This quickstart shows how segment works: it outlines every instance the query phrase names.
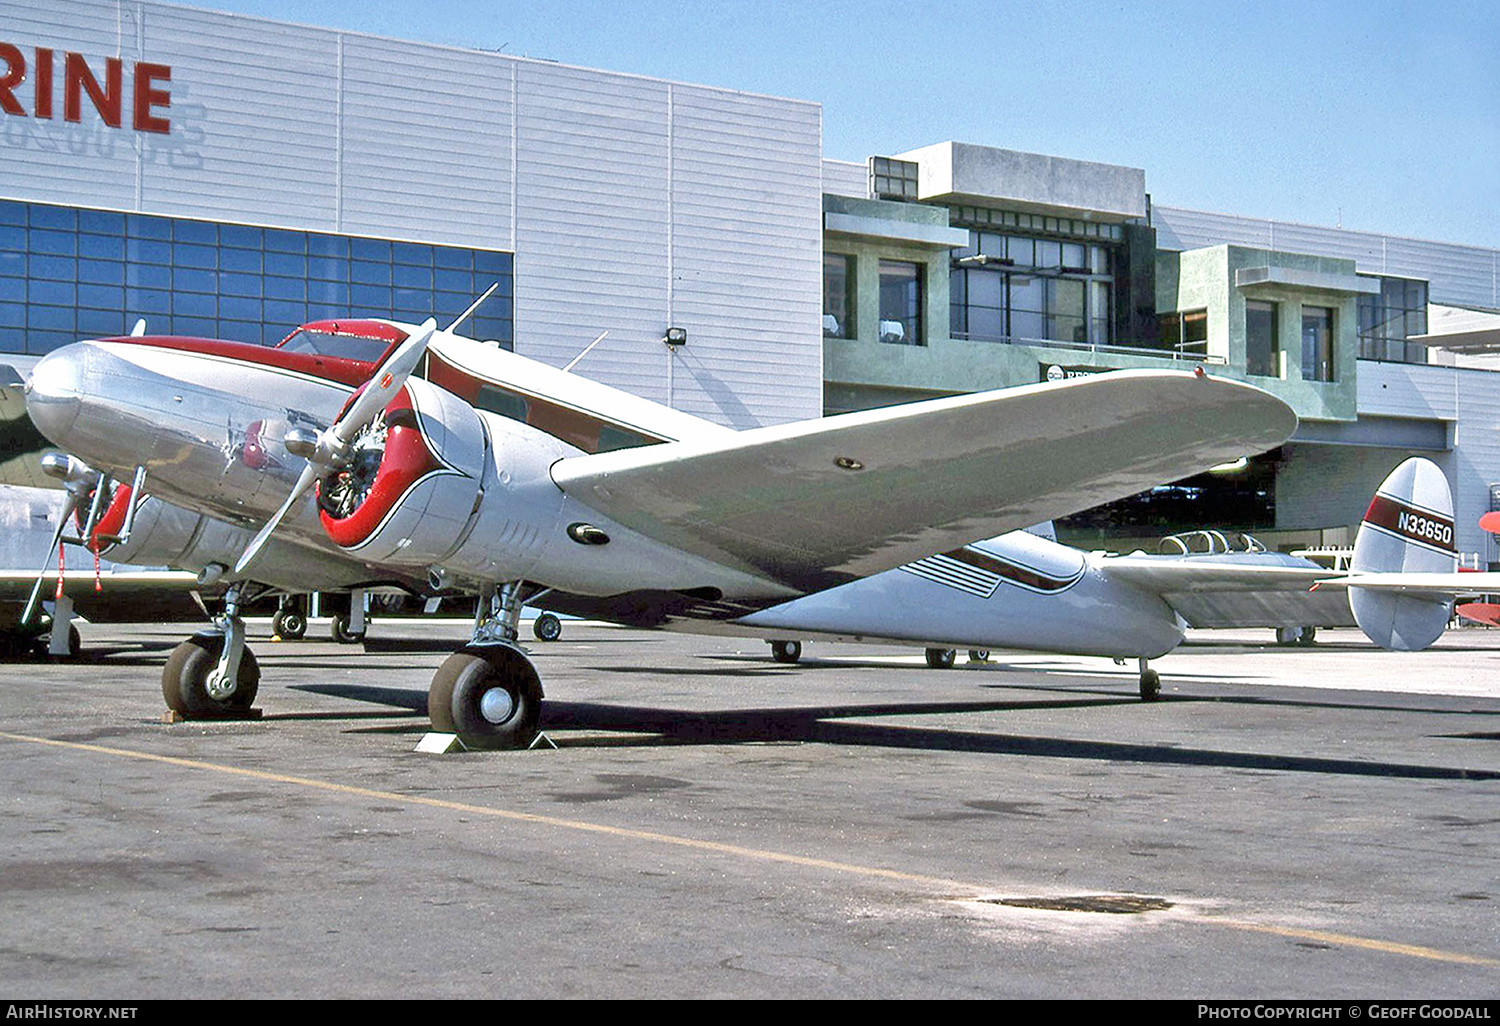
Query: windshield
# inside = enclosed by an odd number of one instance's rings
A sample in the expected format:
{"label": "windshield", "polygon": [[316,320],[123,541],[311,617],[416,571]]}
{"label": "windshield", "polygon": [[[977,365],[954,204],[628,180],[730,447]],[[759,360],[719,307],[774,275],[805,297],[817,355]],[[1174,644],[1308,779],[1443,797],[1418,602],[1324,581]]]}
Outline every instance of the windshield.
{"label": "windshield", "polygon": [[377,363],[392,345],[391,339],[374,338],[357,335],[314,330],[304,327],[296,330],[277,347],[282,350],[372,363]]}

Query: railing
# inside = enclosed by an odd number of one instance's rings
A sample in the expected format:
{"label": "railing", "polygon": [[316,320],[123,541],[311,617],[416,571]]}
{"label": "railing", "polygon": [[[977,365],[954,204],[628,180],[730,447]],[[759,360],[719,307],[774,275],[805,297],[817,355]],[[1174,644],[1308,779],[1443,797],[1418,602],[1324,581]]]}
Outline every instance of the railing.
{"label": "railing", "polygon": [[951,332],[950,337],[956,340],[1068,350],[1083,352],[1157,358],[1166,360],[1223,365],[1227,363],[1227,358],[1221,355],[1187,351],[1183,349],[1166,349],[1105,344],[1072,342],[1049,339],[1039,339],[1011,336],[992,336],[961,332]]}

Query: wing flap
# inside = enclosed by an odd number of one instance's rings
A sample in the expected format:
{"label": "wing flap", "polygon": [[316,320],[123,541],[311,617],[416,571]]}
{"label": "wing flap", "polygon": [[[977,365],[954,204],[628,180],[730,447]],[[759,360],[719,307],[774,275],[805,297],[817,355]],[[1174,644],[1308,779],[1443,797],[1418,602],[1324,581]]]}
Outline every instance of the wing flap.
{"label": "wing flap", "polygon": [[1279,444],[1296,428],[1295,414],[1280,400],[1250,385],[1183,372],[1123,371],[1063,382],[965,395],[741,432],[731,435],[564,459],[553,466],[553,479],[569,495],[633,530],[709,559],[803,590],[823,588],[1142,491]]}

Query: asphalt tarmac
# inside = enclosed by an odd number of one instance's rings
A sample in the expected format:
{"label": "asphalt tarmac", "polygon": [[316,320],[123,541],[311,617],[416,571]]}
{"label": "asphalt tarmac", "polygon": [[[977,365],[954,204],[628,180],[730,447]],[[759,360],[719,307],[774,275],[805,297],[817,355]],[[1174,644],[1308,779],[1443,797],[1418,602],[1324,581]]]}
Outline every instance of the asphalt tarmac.
{"label": "asphalt tarmac", "polygon": [[549,697],[543,728],[556,747],[506,753],[421,754],[427,682],[465,623],[387,620],[374,623],[369,651],[328,641],[318,620],[303,642],[268,642],[264,621],[250,627],[262,674],[257,721],[164,724],[158,674],[170,648],[195,626],[82,626],[86,661],[0,664],[0,999],[139,1000],[163,998],[894,998],[1494,999],[1500,974],[1500,631],[1455,630],[1425,654],[1383,654],[1354,632],[1323,632],[1312,648],[1277,648],[1268,631],[1200,635],[1160,662],[1162,701],[1137,700],[1134,669],[1095,659],[995,654],[990,662],[929,671],[917,649],[807,643],[801,665],[776,665],[761,641],[644,633],[568,621],[560,641],[530,644]]}

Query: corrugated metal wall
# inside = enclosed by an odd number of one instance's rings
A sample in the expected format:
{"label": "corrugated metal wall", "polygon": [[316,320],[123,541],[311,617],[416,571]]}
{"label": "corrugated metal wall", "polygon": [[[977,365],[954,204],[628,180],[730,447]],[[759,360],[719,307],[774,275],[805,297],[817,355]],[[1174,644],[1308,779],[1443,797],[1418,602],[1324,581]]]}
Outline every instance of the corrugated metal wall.
{"label": "corrugated metal wall", "polygon": [[[101,75],[104,57],[120,56],[126,65],[125,126],[105,127],[87,103],[81,124],[64,122],[59,98],[53,119],[0,117],[0,195],[13,198],[514,251],[516,350],[559,366],[604,330],[611,334],[577,369],[602,381],[742,429],[821,413],[821,114],[818,105],[438,46],[409,43],[152,3],[50,0],[46,5],[0,0],[0,37],[30,56],[37,45],[56,51],[58,97],[62,52],[79,51]],[[137,59],[171,65],[171,135],[137,133],[129,128],[131,67]],[[689,345],[673,357],[659,340],[670,323],[689,329]]]}
{"label": "corrugated metal wall", "polygon": [[1425,241],[1385,235],[1152,205],[1152,220],[1160,249],[1181,250],[1231,243],[1296,253],[1306,253],[1355,259],[1358,271],[1429,280],[1431,302],[1500,308],[1500,249]]}

